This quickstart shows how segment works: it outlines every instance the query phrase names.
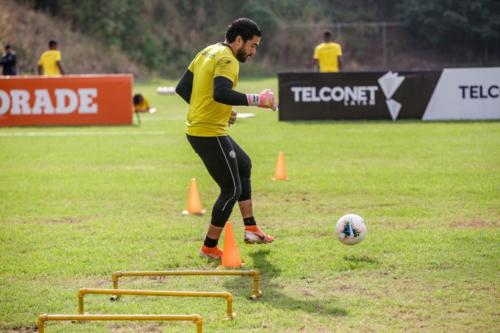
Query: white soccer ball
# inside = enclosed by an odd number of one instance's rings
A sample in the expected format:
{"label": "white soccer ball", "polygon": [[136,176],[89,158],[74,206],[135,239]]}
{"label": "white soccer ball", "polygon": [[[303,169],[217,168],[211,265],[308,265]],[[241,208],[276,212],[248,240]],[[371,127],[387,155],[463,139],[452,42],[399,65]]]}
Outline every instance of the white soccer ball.
{"label": "white soccer ball", "polygon": [[354,245],[362,241],[365,237],[367,233],[367,228],[362,217],[358,215],[354,214],[348,214],[343,216],[337,221],[335,231],[337,237],[343,244],[350,245]]}

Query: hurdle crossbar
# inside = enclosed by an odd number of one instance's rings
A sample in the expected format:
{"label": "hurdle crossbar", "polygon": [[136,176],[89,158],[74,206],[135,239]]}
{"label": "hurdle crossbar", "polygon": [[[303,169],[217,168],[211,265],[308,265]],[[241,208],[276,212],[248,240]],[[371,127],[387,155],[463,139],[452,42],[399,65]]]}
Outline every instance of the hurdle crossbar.
{"label": "hurdle crossbar", "polygon": [[48,321],[191,321],[197,325],[197,333],[202,333],[202,323],[203,319],[199,314],[185,315],[111,315],[107,314],[93,315],[73,315],[51,314],[43,314],[38,317],[38,333],[45,333],[45,322]]}
{"label": "hurdle crossbar", "polygon": [[[256,270],[170,270],[168,271],[117,271],[112,274],[113,287],[118,290],[119,286],[119,281],[120,277],[152,277],[175,276],[242,276],[253,277],[253,289],[251,299],[255,300],[261,296],[263,292],[259,289],[260,277],[260,273]],[[114,295],[110,300],[119,300],[119,295]]]}
{"label": "hurdle crossbar", "polygon": [[212,292],[190,291],[168,291],[146,290],[137,290],[115,289],[104,289],[82,288],[78,290],[78,308],[79,314],[84,314],[84,296],[87,294],[126,295],[156,296],[186,297],[210,297],[225,298],[227,304],[226,311],[228,319],[234,319],[234,315],[232,311],[233,297],[231,293],[225,291],[223,292]]}

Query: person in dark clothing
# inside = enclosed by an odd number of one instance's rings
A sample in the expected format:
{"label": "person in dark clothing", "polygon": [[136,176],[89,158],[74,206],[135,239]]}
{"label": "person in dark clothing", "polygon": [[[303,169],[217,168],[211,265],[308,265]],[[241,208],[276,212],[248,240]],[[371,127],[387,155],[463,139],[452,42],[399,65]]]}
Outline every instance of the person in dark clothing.
{"label": "person in dark clothing", "polygon": [[7,44],[4,49],[5,51],[5,55],[1,58],[0,59],[0,64],[3,68],[2,71],[2,75],[4,75],[13,76],[17,74],[16,67],[16,54],[9,44]]}

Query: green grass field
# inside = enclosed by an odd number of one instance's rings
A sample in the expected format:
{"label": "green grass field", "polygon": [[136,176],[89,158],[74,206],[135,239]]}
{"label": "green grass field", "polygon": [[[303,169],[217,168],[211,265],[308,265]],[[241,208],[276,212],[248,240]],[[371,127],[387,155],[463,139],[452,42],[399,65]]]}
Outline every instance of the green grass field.
{"label": "green grass field", "polygon": [[[261,270],[263,298],[255,302],[248,299],[252,280],[238,277],[138,278],[123,278],[121,287],[134,289],[228,291],[234,294],[235,321],[225,321],[225,303],[221,299],[125,297],[119,302],[110,302],[106,296],[86,296],[86,311],[93,314],[108,313],[202,314],[206,332],[500,332],[499,260],[500,256],[500,122],[277,122],[277,113],[239,107],[239,112],[256,112],[256,118],[239,119],[229,132],[252,157],[254,204],[257,221],[277,239],[273,245],[244,245],[241,219],[236,208],[232,216],[240,253],[247,267]],[[112,288],[111,272],[124,270],[211,269],[217,266],[197,256],[210,217],[180,216],[186,205],[189,180],[196,176],[204,207],[210,209],[219,191],[184,136],[185,105],[179,97],[155,95],[156,86],[175,84],[166,80],[135,84],[135,90],[143,92],[160,111],[143,117],[142,126],[10,128],[0,129],[0,330],[4,332],[33,332],[39,313],[77,313],[77,290],[82,287]],[[195,327],[190,323],[123,322],[74,324],[49,322],[46,332],[195,332]],[[369,230],[366,240],[353,247],[344,246],[333,237],[336,219],[350,211],[364,217]],[[278,152],[285,152],[289,182],[271,181]],[[278,86],[274,79],[242,80],[240,90],[248,92]]]}

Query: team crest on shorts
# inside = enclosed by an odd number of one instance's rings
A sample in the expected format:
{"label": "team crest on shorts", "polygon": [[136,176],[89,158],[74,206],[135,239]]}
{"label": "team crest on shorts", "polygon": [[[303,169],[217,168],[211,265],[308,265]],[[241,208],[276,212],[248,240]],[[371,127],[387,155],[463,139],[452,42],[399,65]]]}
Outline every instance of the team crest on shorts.
{"label": "team crest on shorts", "polygon": [[236,154],[234,150],[232,150],[229,152],[229,156],[232,158],[236,158]]}

